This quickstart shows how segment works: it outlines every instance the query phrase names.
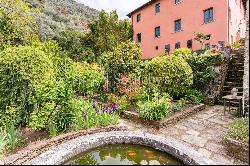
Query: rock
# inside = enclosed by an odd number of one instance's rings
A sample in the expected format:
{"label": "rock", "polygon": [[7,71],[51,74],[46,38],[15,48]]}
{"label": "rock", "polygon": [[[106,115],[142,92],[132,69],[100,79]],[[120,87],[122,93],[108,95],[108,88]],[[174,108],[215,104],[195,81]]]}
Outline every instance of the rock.
{"label": "rock", "polygon": [[149,163],[149,165],[161,165],[159,161],[155,160],[150,160]]}
{"label": "rock", "polygon": [[140,165],[148,165],[148,162],[146,160],[142,160],[140,163]]}

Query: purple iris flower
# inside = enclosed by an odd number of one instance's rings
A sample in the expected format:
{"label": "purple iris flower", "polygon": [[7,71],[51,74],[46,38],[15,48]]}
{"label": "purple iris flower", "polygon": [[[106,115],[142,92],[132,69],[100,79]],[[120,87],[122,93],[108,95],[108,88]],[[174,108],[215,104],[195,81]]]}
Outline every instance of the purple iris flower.
{"label": "purple iris flower", "polygon": [[86,111],[85,113],[84,111],[82,114],[83,119],[86,119],[87,115]]}
{"label": "purple iris flower", "polygon": [[99,114],[99,109],[95,108],[96,113]]}
{"label": "purple iris flower", "polygon": [[108,108],[104,107],[102,110],[103,110],[103,113],[108,113]]}
{"label": "purple iris flower", "polygon": [[92,106],[94,107],[92,108],[96,108],[96,101],[94,101]]}

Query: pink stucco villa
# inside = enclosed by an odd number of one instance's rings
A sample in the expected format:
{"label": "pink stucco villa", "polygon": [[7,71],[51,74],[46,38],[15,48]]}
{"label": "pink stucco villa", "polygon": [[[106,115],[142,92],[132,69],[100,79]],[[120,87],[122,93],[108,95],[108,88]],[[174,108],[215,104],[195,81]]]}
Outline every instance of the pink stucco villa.
{"label": "pink stucco villa", "polygon": [[244,5],[242,0],[152,0],[128,14],[132,21],[133,27],[133,36],[134,40],[140,43],[143,53],[142,57],[145,59],[154,57],[165,52],[171,52],[177,48],[182,47],[187,47],[196,50],[201,48],[201,44],[194,40],[196,32],[201,32],[211,37],[206,44],[207,47],[224,43],[225,46],[230,44],[242,38],[245,38],[246,25]]}

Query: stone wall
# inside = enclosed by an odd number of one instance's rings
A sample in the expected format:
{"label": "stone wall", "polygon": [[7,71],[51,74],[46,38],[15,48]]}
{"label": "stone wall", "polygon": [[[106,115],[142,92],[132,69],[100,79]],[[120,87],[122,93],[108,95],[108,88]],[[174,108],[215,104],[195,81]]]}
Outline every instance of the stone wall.
{"label": "stone wall", "polygon": [[[243,90],[244,102],[243,107],[244,109],[246,105],[249,105],[249,0],[247,0],[247,13],[246,15],[247,25],[246,40],[245,44],[246,50],[245,56],[244,69],[244,77],[243,82],[244,80],[243,86]],[[249,112],[249,108],[247,108],[248,110]]]}

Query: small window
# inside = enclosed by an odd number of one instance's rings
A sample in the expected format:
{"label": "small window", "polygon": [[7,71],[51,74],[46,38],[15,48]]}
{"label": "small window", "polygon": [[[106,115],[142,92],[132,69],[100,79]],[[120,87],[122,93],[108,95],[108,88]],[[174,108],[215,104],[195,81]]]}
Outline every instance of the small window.
{"label": "small window", "polygon": [[137,17],[137,22],[140,22],[141,18],[141,14],[138,14]]}
{"label": "small window", "polygon": [[182,2],[182,0],[175,0],[175,4],[178,4]]}
{"label": "small window", "polygon": [[140,43],[141,43],[141,33],[138,33],[136,39],[137,42]]}
{"label": "small window", "polygon": [[156,46],[156,50],[160,49],[158,48],[160,47]]}
{"label": "small window", "polygon": [[193,46],[192,40],[193,39],[187,41],[187,48],[192,49],[192,44]]}
{"label": "small window", "polygon": [[175,20],[175,32],[177,32],[181,31],[181,19],[177,19],[179,20]]}
{"label": "small window", "polygon": [[159,3],[155,5],[155,12],[158,13],[160,12],[160,3]]}
{"label": "small window", "polygon": [[170,52],[170,44],[166,44],[168,45],[165,45],[165,52],[168,53]]}
{"label": "small window", "polygon": [[218,41],[218,45],[222,48],[226,47],[225,46],[225,42],[223,41]]}
{"label": "small window", "polygon": [[155,37],[160,37],[160,27],[156,27],[155,30]]}
{"label": "small window", "polygon": [[204,10],[204,23],[209,23],[213,21],[213,8],[209,8],[209,9]]}
{"label": "small window", "polygon": [[206,43],[205,46],[205,50],[210,50],[210,43]]}
{"label": "small window", "polygon": [[175,49],[181,48],[180,47],[180,42],[177,42],[175,45]]}

